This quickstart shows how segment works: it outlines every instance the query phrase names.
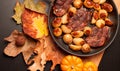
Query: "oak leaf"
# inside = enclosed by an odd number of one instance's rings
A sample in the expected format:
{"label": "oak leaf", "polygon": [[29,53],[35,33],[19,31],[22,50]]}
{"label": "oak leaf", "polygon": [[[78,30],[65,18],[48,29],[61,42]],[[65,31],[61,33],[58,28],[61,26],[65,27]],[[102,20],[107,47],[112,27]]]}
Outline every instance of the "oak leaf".
{"label": "oak leaf", "polygon": [[21,20],[21,16],[23,12],[24,8],[24,5],[19,2],[16,2],[16,4],[14,8],[15,14],[11,17],[18,23],[16,24],[21,24],[22,23]]}
{"label": "oak leaf", "polygon": [[[33,53],[33,50],[36,45],[36,41],[34,41],[34,40],[30,38],[25,36],[23,33],[18,31],[19,30],[15,30],[11,33],[12,34],[4,39],[4,40],[8,41],[8,45],[5,47],[4,52],[7,56],[14,57],[15,57],[21,53],[23,54],[24,59],[26,63],[26,65],[29,59]],[[21,35],[21,36],[25,37],[26,41],[24,45],[22,46],[16,46],[15,41],[20,33]]]}

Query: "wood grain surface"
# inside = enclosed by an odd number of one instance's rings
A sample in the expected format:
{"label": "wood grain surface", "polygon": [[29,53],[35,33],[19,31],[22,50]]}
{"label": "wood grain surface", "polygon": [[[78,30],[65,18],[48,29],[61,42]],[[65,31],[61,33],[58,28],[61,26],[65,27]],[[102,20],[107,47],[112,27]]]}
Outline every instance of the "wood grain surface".
{"label": "wood grain surface", "polygon": [[120,13],[120,0],[114,0],[115,3],[118,9],[119,15]]}

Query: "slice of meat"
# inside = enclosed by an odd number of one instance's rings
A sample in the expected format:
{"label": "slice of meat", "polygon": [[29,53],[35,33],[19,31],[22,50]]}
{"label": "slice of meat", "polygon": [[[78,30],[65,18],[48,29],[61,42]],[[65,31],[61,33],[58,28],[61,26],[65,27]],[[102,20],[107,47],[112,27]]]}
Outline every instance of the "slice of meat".
{"label": "slice of meat", "polygon": [[84,27],[90,22],[91,18],[91,12],[89,12],[84,8],[80,8],[74,16],[70,18],[67,26],[74,31],[79,30],[83,30]]}
{"label": "slice of meat", "polygon": [[94,27],[92,29],[92,33],[85,39],[88,44],[92,47],[99,47],[104,45],[106,41],[109,37],[109,33],[110,29],[108,26],[106,26],[102,28]]}
{"label": "slice of meat", "polygon": [[73,0],[56,0],[56,1],[53,7],[53,13],[57,16],[62,16],[67,12],[69,8],[71,3],[72,3]]}

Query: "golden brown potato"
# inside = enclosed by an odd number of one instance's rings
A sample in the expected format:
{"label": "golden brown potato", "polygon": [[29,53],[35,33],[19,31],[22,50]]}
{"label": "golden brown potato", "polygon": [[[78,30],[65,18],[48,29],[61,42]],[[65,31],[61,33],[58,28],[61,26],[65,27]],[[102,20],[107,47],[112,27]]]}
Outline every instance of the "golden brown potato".
{"label": "golden brown potato", "polygon": [[112,12],[113,10],[113,8],[111,4],[107,3],[104,3],[101,5],[102,9],[106,10],[108,12]]}
{"label": "golden brown potato", "polygon": [[97,19],[96,26],[99,28],[101,28],[105,26],[105,21],[103,19],[99,19],[98,21]]}
{"label": "golden brown potato", "polygon": [[99,14],[98,11],[95,10],[93,14],[93,16],[91,21],[92,25],[93,23],[94,25],[99,18]]}
{"label": "golden brown potato", "polygon": [[109,26],[112,26],[113,24],[113,23],[109,18],[105,18],[105,24]]}
{"label": "golden brown potato", "polygon": [[69,16],[74,16],[72,15],[76,14],[77,10],[75,7],[71,6],[69,9],[68,14],[69,12]]}
{"label": "golden brown potato", "polygon": [[91,51],[91,49],[89,45],[89,43],[88,45],[87,43],[83,45],[81,49],[83,53],[87,53]]}
{"label": "golden brown potato", "polygon": [[93,8],[94,4],[95,3],[90,0],[85,0],[84,2],[84,6],[88,8]]}
{"label": "golden brown potato", "polygon": [[76,45],[70,44],[69,46],[72,50],[77,51],[81,50],[82,46],[80,45]]}
{"label": "golden brown potato", "polygon": [[101,1],[99,0],[93,0],[93,2],[98,3]]}
{"label": "golden brown potato", "polygon": [[84,34],[84,32],[82,31],[75,31],[71,32],[71,35],[76,38],[82,37]]}
{"label": "golden brown potato", "polygon": [[83,38],[73,38],[73,43],[76,45],[83,45],[85,42]]}
{"label": "golden brown potato", "polygon": [[104,18],[108,17],[108,14],[106,10],[102,9],[100,10],[99,11],[99,17],[102,19],[106,19]]}
{"label": "golden brown potato", "polygon": [[85,35],[89,35],[93,32],[92,31],[91,27],[87,26],[84,28],[84,33]]}
{"label": "golden brown potato", "polygon": [[70,34],[67,34],[63,35],[63,41],[68,44],[72,43],[73,39],[72,35]]}
{"label": "golden brown potato", "polygon": [[82,8],[81,7],[83,3],[81,0],[74,0],[73,3],[74,7],[78,8]]}
{"label": "golden brown potato", "polygon": [[96,3],[95,3],[93,7],[94,7],[94,9],[99,11],[101,8],[100,4]]}
{"label": "golden brown potato", "polygon": [[60,17],[55,18],[52,22],[52,26],[54,27],[58,27],[61,26],[62,21]]}
{"label": "golden brown potato", "polygon": [[60,28],[54,28],[53,30],[53,34],[57,37],[61,36],[62,34],[62,29]]}
{"label": "golden brown potato", "polygon": [[71,33],[72,30],[65,25],[62,25],[61,28],[63,32],[67,34]]}
{"label": "golden brown potato", "polygon": [[97,20],[93,17],[92,16],[91,24],[95,24]]}
{"label": "golden brown potato", "polygon": [[67,13],[61,17],[61,23],[63,24],[67,24],[68,22],[68,13]]}
{"label": "golden brown potato", "polygon": [[100,4],[102,4],[106,2],[106,0],[100,0],[99,3]]}

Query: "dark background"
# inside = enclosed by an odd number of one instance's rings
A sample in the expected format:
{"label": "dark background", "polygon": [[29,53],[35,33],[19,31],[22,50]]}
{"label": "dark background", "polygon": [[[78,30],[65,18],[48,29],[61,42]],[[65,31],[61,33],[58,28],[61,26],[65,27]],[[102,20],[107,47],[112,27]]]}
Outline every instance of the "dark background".
{"label": "dark background", "polygon": [[[3,51],[5,47],[7,44],[8,43],[4,41],[3,38],[9,36],[9,35],[14,29],[18,29],[18,30],[22,31],[20,30],[21,28],[21,27],[17,25],[16,24],[11,17],[12,16],[14,12],[12,11],[14,6],[15,6],[15,4],[17,0],[2,0],[0,3],[0,71],[27,71],[27,67],[23,59],[21,54],[14,58],[9,57],[5,55],[4,55]],[[99,66],[99,71],[120,71],[120,37],[119,39],[120,33],[120,27],[117,35],[114,41],[105,52]],[[48,68],[46,68],[46,71],[50,71],[49,70],[49,65],[51,65],[51,63],[48,63],[47,66]],[[54,71],[58,71],[59,67],[56,67],[58,68]]]}

